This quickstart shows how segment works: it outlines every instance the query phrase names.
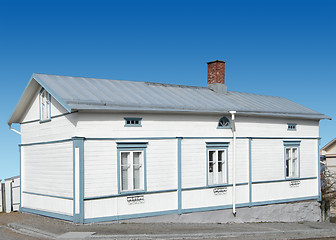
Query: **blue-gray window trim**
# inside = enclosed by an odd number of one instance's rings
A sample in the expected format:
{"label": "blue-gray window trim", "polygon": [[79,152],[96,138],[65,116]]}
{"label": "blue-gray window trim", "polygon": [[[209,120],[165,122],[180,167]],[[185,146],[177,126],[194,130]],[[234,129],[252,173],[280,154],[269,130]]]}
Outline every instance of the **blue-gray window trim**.
{"label": "blue-gray window trim", "polygon": [[[220,186],[224,186],[228,185],[228,148],[230,143],[228,142],[206,142],[206,185],[207,187]],[[226,151],[226,183],[217,184],[213,184],[209,185],[209,156],[208,154],[209,150],[218,150],[221,149],[225,149]]]}
{"label": "blue-gray window trim", "polygon": [[[146,154],[146,150],[148,143],[149,142],[117,142],[117,174],[118,182],[117,180],[118,186],[118,194],[122,195],[124,194],[126,195],[132,193],[139,193],[139,194],[147,192],[147,175]],[[121,165],[120,152],[122,152],[123,151],[142,151],[143,153],[143,157],[144,177],[143,175],[144,181],[144,189],[142,190],[128,191],[121,191],[121,178],[120,180],[121,174]]]}
{"label": "blue-gray window trim", "polygon": [[[284,146],[284,179],[286,179],[287,180],[300,178],[300,160],[301,162],[300,155],[300,145],[301,141],[285,141],[283,142]],[[298,176],[292,177],[286,177],[286,148],[288,148],[289,147],[294,147],[298,148]]]}
{"label": "blue-gray window trim", "polygon": [[[125,120],[125,124],[124,127],[142,127],[141,122],[142,118],[129,117],[125,117],[124,120]],[[133,121],[137,121],[139,123],[130,123]]]}
{"label": "blue-gray window trim", "polygon": [[[231,124],[230,120],[226,117],[222,117],[218,122],[217,129],[231,129]],[[227,122],[228,124],[226,127],[224,124],[220,124],[223,122]]]}
{"label": "blue-gray window trim", "polygon": [[[40,123],[48,122],[51,121],[51,94],[48,92],[43,88],[42,87],[39,93],[39,115]],[[49,110],[48,108],[49,114],[49,118],[47,119],[42,119],[42,114],[41,110],[42,112],[41,105],[41,96],[44,91],[46,91],[47,95],[47,99],[49,100]]]}
{"label": "blue-gray window trim", "polygon": [[297,124],[295,123],[289,123],[287,124],[288,126],[287,130],[290,131],[295,131],[298,129],[296,128]]}

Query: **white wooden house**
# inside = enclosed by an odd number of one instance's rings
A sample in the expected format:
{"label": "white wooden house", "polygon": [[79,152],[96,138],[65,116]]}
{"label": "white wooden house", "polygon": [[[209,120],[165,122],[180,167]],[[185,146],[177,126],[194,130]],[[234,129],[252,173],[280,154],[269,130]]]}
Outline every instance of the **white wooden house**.
{"label": "white wooden house", "polygon": [[331,173],[336,175],[336,138],[335,138],[332,140],[323,147],[321,148],[320,153],[321,155],[324,159],[325,166],[328,168]]}
{"label": "white wooden house", "polygon": [[[98,79],[40,74],[33,74],[18,104],[7,124],[19,123],[21,127],[21,173],[21,211],[44,215],[82,223],[128,219],[156,216],[174,216],[175,220],[188,216],[190,221],[198,212],[214,214],[226,209],[239,217],[239,211],[267,211],[262,206],[277,206],[282,203],[304,204],[315,207],[320,197],[319,156],[319,121],[328,117],[284,98],[228,91],[224,83],[225,61],[208,62],[208,87],[200,87],[141,82]],[[298,206],[296,216],[302,211]],[[275,222],[278,216],[273,213]],[[226,220],[223,214],[221,222]]]}

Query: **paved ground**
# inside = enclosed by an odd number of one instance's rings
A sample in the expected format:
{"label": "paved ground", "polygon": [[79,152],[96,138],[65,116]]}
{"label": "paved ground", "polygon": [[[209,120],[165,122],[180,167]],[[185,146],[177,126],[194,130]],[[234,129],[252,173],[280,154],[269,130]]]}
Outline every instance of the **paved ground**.
{"label": "paved ground", "polygon": [[42,238],[34,237],[29,236],[15,232],[14,231],[1,226],[0,227],[0,240],[34,240],[39,239],[43,240]]}
{"label": "paved ground", "polygon": [[34,239],[132,239],[239,239],[243,240],[254,239],[336,239],[336,223],[330,223],[307,222],[303,223],[261,223],[239,224],[186,224],[160,223],[154,224],[132,223],[113,223],[115,222],[78,225],[64,221],[46,217],[30,214],[12,213],[8,214],[0,213],[0,240],[25,239],[29,240]]}

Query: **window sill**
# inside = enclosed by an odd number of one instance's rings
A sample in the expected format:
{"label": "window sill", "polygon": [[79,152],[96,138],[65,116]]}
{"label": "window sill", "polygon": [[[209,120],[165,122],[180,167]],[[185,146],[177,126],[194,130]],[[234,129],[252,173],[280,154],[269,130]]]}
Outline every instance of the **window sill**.
{"label": "window sill", "polygon": [[130,191],[120,192],[119,195],[126,196],[136,195],[140,194],[144,194],[147,192],[144,190],[140,190],[136,191]]}
{"label": "window sill", "polygon": [[124,125],[124,127],[142,127],[142,125]]}
{"label": "window sill", "polygon": [[301,180],[300,177],[286,177],[285,180],[287,181],[300,180]]}
{"label": "window sill", "polygon": [[226,183],[224,184],[219,184],[211,185],[207,185],[208,188],[225,187],[232,186],[232,184],[228,184]]}
{"label": "window sill", "polygon": [[41,120],[38,122],[43,123],[50,122],[51,120],[52,119],[48,119],[46,120]]}

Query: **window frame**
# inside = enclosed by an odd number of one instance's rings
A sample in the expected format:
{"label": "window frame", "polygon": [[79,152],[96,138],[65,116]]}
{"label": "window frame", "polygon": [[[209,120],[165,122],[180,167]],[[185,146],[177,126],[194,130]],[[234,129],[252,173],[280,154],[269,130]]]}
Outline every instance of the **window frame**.
{"label": "window frame", "polygon": [[[40,123],[48,122],[51,121],[51,97],[50,93],[49,93],[43,88],[42,87],[39,93],[39,111]],[[47,105],[46,106],[47,108],[48,118],[44,118],[43,115],[44,117],[43,112],[44,114],[42,103],[43,105],[43,101],[42,96],[45,91],[46,95],[46,101]]]}
{"label": "window frame", "polygon": [[287,131],[297,131],[297,124],[295,123],[287,123]]}
{"label": "window frame", "polygon": [[[118,142],[117,145],[117,173],[118,181],[117,179],[118,189],[118,194],[123,195],[123,194],[138,193],[142,193],[147,192],[147,175],[146,158],[146,154],[147,142]],[[132,156],[134,152],[141,152],[142,154],[141,160],[142,160],[141,164],[142,170],[141,169],[142,174],[141,178],[139,180],[142,185],[139,189],[134,189],[133,181],[132,184],[132,188],[128,190],[122,190],[122,175],[121,170],[122,172],[121,166],[122,168],[121,159],[121,153],[124,153],[122,152],[126,152],[133,153],[129,155]],[[134,164],[133,161],[134,158],[132,158],[132,163],[130,168],[133,169]],[[130,186],[130,183],[128,183],[128,186]]]}
{"label": "window frame", "polygon": [[[142,127],[141,120],[142,122],[142,118],[130,117],[126,117],[124,118],[125,122],[124,127]],[[133,123],[132,125],[132,123],[128,123],[129,120],[129,122],[134,121],[138,121],[138,123],[137,124]]]}
{"label": "window frame", "polygon": [[[287,180],[297,179],[300,178],[300,145],[301,141],[284,141],[284,178]],[[291,163],[288,167],[292,165],[293,163],[293,156],[292,158],[293,149],[297,148],[297,175],[290,175],[291,169],[289,169],[289,176],[287,176],[287,149],[290,149],[291,155],[290,159]]]}
{"label": "window frame", "polygon": [[[223,117],[221,118],[220,118],[217,125],[217,129],[229,129],[233,128],[231,126],[231,122],[227,117]],[[223,125],[225,126],[220,126],[220,122],[222,121],[225,121],[229,123],[227,126]]]}
{"label": "window frame", "polygon": [[[228,152],[229,142],[207,142],[206,145],[206,186],[208,187],[225,186],[229,185],[229,180],[228,157]],[[224,174],[224,179],[223,177],[224,182],[220,183],[215,183],[209,184],[209,152],[212,151],[216,151],[217,160],[216,158],[217,165],[218,163],[218,151],[223,150],[224,149],[225,153],[225,164],[225,168],[224,172],[222,169],[222,171]],[[217,166],[216,164],[217,174],[217,180],[219,179],[218,176],[219,176],[218,171],[218,165]],[[222,167],[223,170],[223,165]]]}

